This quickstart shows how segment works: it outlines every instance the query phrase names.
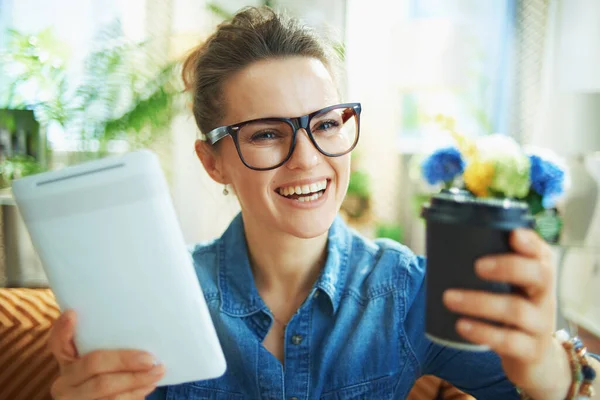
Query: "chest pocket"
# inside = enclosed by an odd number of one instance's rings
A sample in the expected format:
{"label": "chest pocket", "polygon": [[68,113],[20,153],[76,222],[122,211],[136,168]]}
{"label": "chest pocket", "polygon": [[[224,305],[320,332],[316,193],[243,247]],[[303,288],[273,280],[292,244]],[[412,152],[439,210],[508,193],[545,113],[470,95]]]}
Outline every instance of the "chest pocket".
{"label": "chest pocket", "polygon": [[240,400],[244,399],[244,396],[238,393],[221,390],[220,389],[200,387],[193,384],[182,384],[184,385],[172,386],[167,389],[167,393],[166,400]]}
{"label": "chest pocket", "polygon": [[345,387],[340,389],[327,392],[321,396],[321,400],[369,400],[373,399],[384,400],[389,400],[393,399],[395,389],[398,382],[398,375],[389,375],[366,382]]}

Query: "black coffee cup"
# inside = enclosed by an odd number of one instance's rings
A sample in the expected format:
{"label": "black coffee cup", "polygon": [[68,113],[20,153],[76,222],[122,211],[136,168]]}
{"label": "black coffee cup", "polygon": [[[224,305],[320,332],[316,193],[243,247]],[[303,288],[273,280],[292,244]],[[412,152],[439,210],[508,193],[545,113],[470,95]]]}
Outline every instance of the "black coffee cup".
{"label": "black coffee cup", "polygon": [[442,300],[444,292],[448,289],[463,289],[478,290],[497,293],[519,293],[518,287],[505,283],[481,280],[475,273],[475,261],[483,256],[513,252],[509,244],[509,236],[511,231],[517,228],[533,228],[534,220],[526,203],[517,201],[488,198],[476,198],[467,191],[452,189],[445,190],[431,198],[430,202],[423,207],[422,214],[426,221],[426,247],[427,259],[426,286],[426,336],[434,342],[455,348],[476,351],[487,351],[489,347],[474,344],[461,337],[456,330],[456,323],[460,316],[447,309]]}

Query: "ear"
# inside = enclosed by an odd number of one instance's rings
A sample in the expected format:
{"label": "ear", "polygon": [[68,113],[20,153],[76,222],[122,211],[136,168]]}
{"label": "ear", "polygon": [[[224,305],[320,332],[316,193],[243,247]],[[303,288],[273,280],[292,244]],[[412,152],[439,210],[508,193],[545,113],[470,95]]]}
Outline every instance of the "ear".
{"label": "ear", "polygon": [[222,163],[220,158],[213,148],[205,141],[199,139],[195,141],[195,148],[196,154],[202,163],[205,169],[211,178],[218,183],[223,184],[227,183],[223,173]]}

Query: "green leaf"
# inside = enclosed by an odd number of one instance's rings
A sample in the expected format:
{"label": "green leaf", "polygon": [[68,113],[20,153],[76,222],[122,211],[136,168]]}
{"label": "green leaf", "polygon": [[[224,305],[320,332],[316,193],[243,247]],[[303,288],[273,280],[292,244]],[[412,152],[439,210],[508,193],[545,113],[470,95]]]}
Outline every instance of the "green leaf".
{"label": "green leaf", "polygon": [[0,163],[0,187],[4,188],[9,187],[12,180],[42,172],[46,169],[41,164],[31,156],[24,156],[20,155],[6,159],[4,162]]}
{"label": "green leaf", "polygon": [[562,219],[555,210],[545,210],[535,215],[535,220],[536,224],[535,229],[542,238],[549,243],[558,243],[562,231],[563,225]]}
{"label": "green leaf", "polygon": [[343,61],[345,60],[346,48],[346,47],[345,43],[341,42],[337,42],[339,43],[335,43],[333,47],[340,60]]}
{"label": "green leaf", "polygon": [[360,170],[356,170],[351,172],[349,184],[347,194],[365,198],[369,198],[371,194],[371,181],[369,175],[365,172]]}
{"label": "green leaf", "polygon": [[412,196],[412,200],[411,205],[412,203],[413,210],[417,216],[418,215],[421,219],[421,214],[423,206],[430,201],[432,195],[428,194],[422,193],[417,193]]}
{"label": "green leaf", "polygon": [[530,190],[528,194],[524,200],[528,205],[531,213],[532,215],[536,215],[540,213],[545,210],[542,204],[542,196],[540,195],[536,192],[532,190]]}
{"label": "green leaf", "polygon": [[378,238],[388,238],[394,240],[398,242],[403,242],[404,232],[401,226],[397,224],[383,223],[379,223],[376,225],[376,229],[375,236]]}
{"label": "green leaf", "polygon": [[222,7],[214,2],[209,2],[207,5],[208,10],[220,18],[224,19],[225,20],[229,20],[233,18],[233,14],[227,11]]}

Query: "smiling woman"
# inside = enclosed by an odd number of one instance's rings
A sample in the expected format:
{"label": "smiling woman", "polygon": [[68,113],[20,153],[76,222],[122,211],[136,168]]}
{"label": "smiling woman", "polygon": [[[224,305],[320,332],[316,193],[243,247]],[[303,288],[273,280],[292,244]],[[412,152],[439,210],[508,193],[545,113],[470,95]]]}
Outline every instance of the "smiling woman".
{"label": "smiling woman", "polygon": [[[492,325],[461,318],[460,333],[469,340],[489,346],[493,351],[473,353],[434,344],[424,334],[425,294],[425,260],[398,243],[387,240],[370,241],[348,228],[337,215],[349,185],[350,153],[359,139],[360,103],[342,103],[335,78],[336,52],[306,27],[267,8],[247,8],[219,26],[216,32],[191,53],[182,70],[192,98],[194,115],[202,136],[195,144],[196,154],[211,178],[235,191],[242,210],[219,239],[195,246],[192,253],[198,276],[229,367],[225,375],[216,379],[160,388],[151,394],[153,400],[272,398],[307,399],[406,399],[416,379],[425,374],[437,375],[479,399],[519,399],[515,383],[537,398],[563,398],[572,383],[568,354],[548,330],[554,316],[552,283],[554,278],[544,242],[530,232],[523,230],[512,235],[513,254],[487,258],[477,270],[481,278],[518,284],[529,297],[495,296],[479,292],[451,291],[446,298],[446,307],[474,318],[505,323]],[[132,399],[153,391],[152,380],[125,351],[101,351],[96,359],[78,358],[71,343],[73,331],[72,313],[58,321],[52,343],[63,372],[54,389],[55,398],[98,399],[120,394]]]}

